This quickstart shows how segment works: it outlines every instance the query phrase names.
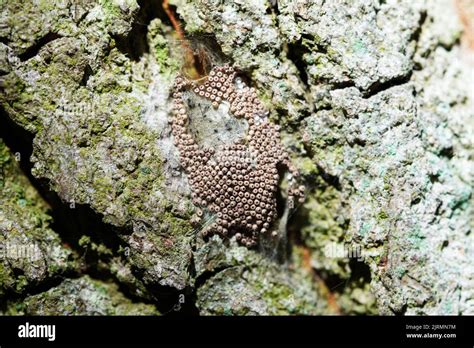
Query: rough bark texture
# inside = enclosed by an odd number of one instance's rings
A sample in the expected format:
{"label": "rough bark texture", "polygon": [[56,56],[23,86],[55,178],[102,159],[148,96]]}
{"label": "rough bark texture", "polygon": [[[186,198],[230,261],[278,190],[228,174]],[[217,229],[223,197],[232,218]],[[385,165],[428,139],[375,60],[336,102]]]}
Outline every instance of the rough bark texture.
{"label": "rough bark texture", "polygon": [[[474,105],[472,65],[465,61],[460,44],[462,25],[452,1],[407,1],[217,0],[171,0],[195,51],[205,46],[215,64],[228,63],[238,68],[270,110],[272,120],[282,126],[282,139],[305,180],[307,200],[280,224],[286,228],[285,238],[262,242],[261,248],[249,249],[217,236],[205,241],[190,221],[195,209],[169,126],[170,89],[186,54],[159,1],[111,0],[87,1],[5,1],[0,2],[1,137],[6,141],[0,143],[0,243],[5,251],[13,245],[28,245],[40,255],[34,264],[6,253],[0,261],[0,312],[24,314],[148,314],[176,312],[208,314],[474,314],[474,197]],[[209,103],[196,98],[190,111],[191,127],[202,143],[212,147],[242,137],[246,130],[245,124],[232,118],[225,107],[214,110]],[[23,172],[14,157],[19,152]],[[347,252],[357,251],[357,257],[347,257]]]}

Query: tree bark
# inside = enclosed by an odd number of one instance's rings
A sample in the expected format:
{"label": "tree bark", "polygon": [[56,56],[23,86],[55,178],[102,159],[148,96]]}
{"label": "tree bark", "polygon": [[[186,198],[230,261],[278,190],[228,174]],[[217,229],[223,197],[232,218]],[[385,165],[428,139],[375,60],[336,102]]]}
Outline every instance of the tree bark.
{"label": "tree bark", "polygon": [[[170,0],[165,12],[160,1],[130,0],[7,2],[1,2],[0,33],[1,128],[0,156],[0,245],[5,251],[19,245],[38,251],[38,267],[6,254],[0,261],[0,298],[4,299],[3,314],[145,314],[178,312],[207,315],[356,314],[474,314],[474,242],[473,237],[474,123],[472,51],[462,45],[463,22],[455,3],[448,1],[281,1]],[[259,248],[245,248],[231,238],[202,238],[202,227],[190,224],[196,209],[191,199],[191,189],[171,133],[171,90],[177,73],[204,76],[212,66],[231,64],[245,83],[253,87],[269,111],[272,122],[281,125],[281,138],[306,186],[306,200],[282,218],[283,236],[275,241],[262,238]],[[202,144],[213,147],[246,136],[246,123],[231,116],[226,108],[213,109],[208,102],[190,97],[190,128]],[[285,184],[283,180],[279,202],[285,204]],[[102,295],[84,299],[84,290]],[[90,302],[71,311],[71,303]],[[462,2],[462,11],[473,10]]]}

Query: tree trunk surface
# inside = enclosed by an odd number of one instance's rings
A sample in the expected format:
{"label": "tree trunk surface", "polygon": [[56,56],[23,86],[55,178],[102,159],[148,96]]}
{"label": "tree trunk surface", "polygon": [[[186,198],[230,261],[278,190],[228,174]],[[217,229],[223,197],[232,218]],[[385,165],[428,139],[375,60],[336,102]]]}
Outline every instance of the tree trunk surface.
{"label": "tree trunk surface", "polygon": [[[472,53],[472,18],[474,6],[467,1],[429,0],[424,1],[200,0],[171,0],[167,7],[159,1],[132,0],[26,1],[0,1],[0,280],[0,314],[191,314],[212,315],[362,314],[474,314],[474,81]],[[196,73],[205,78],[212,66],[231,65],[243,83],[253,88],[268,111],[271,122],[280,126],[281,141],[300,175],[298,179],[305,188],[305,200],[288,210],[287,174],[280,172],[278,237],[261,236],[257,248],[243,245],[233,236],[202,236],[206,225],[191,223],[200,207],[193,203],[189,174],[184,170],[171,127],[173,85],[178,74]],[[215,148],[246,137],[246,122],[233,116],[224,103],[214,109],[208,100],[189,94],[189,129],[202,147]]]}

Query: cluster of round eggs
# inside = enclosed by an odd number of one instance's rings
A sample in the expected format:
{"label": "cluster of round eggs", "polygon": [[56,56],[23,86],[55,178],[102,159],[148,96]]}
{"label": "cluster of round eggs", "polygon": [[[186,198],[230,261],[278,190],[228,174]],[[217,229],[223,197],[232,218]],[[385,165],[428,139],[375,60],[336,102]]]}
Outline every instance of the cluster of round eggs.
{"label": "cluster of round eggs", "polygon": [[[273,236],[277,235],[274,224],[278,217],[276,201],[276,195],[280,177],[276,166],[280,164],[286,167],[290,173],[290,185],[288,193],[288,200],[291,206],[296,198],[301,202],[304,198],[304,187],[296,185],[297,169],[291,164],[288,154],[281,144],[278,126],[270,123],[267,117],[268,112],[258,98],[254,89],[246,86],[241,82],[236,83],[236,73],[232,67],[227,65],[214,68],[204,82],[191,81],[179,75],[175,80],[173,99],[172,133],[180,154],[181,163],[185,170],[192,188],[193,203],[199,207],[194,222],[199,223],[204,215],[203,209],[212,216],[211,223],[203,227],[202,232],[204,236],[218,234],[224,237],[234,236],[243,246],[252,247],[256,245],[260,235],[269,234]],[[236,118],[244,117],[249,125],[246,142],[242,141],[229,145],[223,146],[219,149],[199,148],[188,128],[188,116],[184,94],[187,90],[191,90],[198,95],[209,100],[216,109],[222,101],[229,103],[230,111]]]}

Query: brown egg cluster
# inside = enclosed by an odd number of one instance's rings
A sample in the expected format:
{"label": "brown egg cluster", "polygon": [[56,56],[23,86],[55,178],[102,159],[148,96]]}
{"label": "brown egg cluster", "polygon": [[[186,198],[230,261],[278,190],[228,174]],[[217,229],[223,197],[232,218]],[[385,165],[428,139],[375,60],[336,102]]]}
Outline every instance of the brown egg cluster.
{"label": "brown egg cluster", "polygon": [[[204,236],[216,234],[229,237],[233,235],[242,244],[248,247],[256,246],[260,234],[277,235],[274,224],[277,218],[276,196],[279,180],[277,165],[281,164],[287,167],[290,173],[290,185],[288,195],[289,205],[293,205],[294,199],[303,200],[304,186],[296,187],[297,169],[291,164],[288,154],[284,149],[280,141],[279,126],[270,123],[267,117],[268,112],[258,98],[255,90],[246,86],[236,78],[236,73],[232,67],[227,65],[214,68],[204,82],[190,81],[179,75],[176,79],[174,87],[172,129],[175,143],[179,150],[182,164],[188,175],[189,182],[192,187],[192,196],[194,204],[204,209],[198,209],[194,222],[200,222],[205,212],[213,216],[214,220],[202,230]],[[211,101],[213,107],[217,108],[223,102],[229,103],[231,113],[238,118],[244,117],[249,126],[247,138],[234,144],[223,146],[219,149],[199,148],[188,128],[188,117],[184,94],[187,90],[191,90],[198,95]]]}

